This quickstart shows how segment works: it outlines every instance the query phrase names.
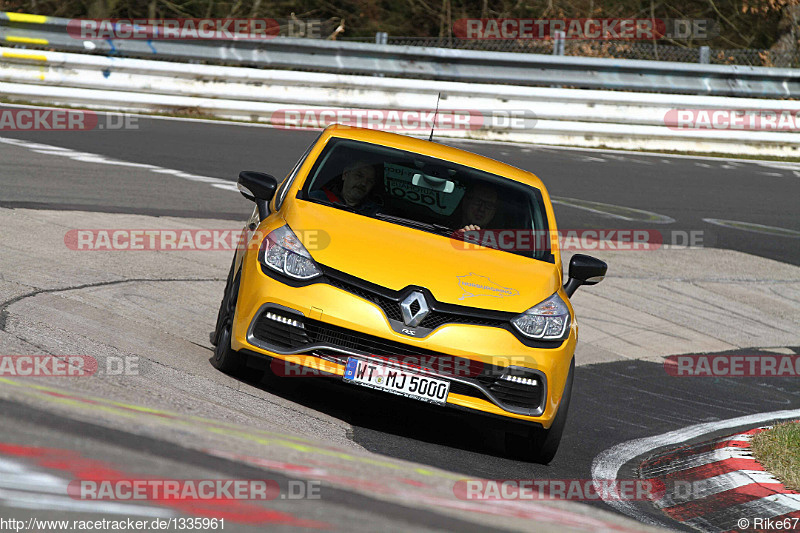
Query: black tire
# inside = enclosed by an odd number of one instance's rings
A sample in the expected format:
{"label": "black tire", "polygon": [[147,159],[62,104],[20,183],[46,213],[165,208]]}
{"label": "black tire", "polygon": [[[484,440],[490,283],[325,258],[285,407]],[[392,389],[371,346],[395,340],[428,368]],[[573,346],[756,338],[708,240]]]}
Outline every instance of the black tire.
{"label": "black tire", "polygon": [[516,459],[543,464],[545,465],[551,462],[556,455],[566,422],[572,390],[575,363],[573,358],[571,363],[561,403],[553,423],[549,429],[531,428],[525,436],[515,432],[509,431],[505,433],[505,447],[507,455]]}
{"label": "black tire", "polygon": [[214,354],[211,361],[213,366],[223,372],[232,375],[240,375],[245,368],[246,357],[231,348],[231,332],[240,283],[241,271],[234,273],[235,263],[234,259],[228,277],[218,315],[216,327],[212,342],[215,346]]}
{"label": "black tire", "polygon": [[215,329],[210,335],[210,343],[215,346],[218,344],[218,339],[221,329],[221,323],[225,320],[227,307],[226,306],[226,302],[232,282],[234,272],[236,256],[234,256],[227,278],[225,287],[223,292],[223,296],[218,313]]}

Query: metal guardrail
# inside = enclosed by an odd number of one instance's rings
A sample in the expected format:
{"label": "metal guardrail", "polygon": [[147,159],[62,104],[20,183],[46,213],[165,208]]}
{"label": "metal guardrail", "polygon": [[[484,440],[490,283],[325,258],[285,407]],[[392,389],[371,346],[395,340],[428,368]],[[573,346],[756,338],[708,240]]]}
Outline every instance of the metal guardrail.
{"label": "metal guardrail", "polygon": [[169,41],[111,40],[82,40],[71,37],[67,32],[68,19],[0,12],[0,40],[11,46],[34,47],[111,56],[273,68],[319,72],[526,86],[564,87],[725,96],[792,98],[800,97],[800,69],[791,69],[576,57],[434,48],[288,38],[280,37],[268,40]]}
{"label": "metal guardrail", "polygon": [[[687,47],[648,41],[614,41],[579,39],[569,39],[559,40],[555,34],[553,39],[529,40],[485,40],[442,37],[408,37],[387,35],[381,43],[386,44],[503,52],[540,54],[639,60],[767,67],[786,68],[800,68],[800,50],[748,49],[720,49],[707,46]],[[339,36],[340,40],[352,42],[379,42],[372,38]]]}
{"label": "metal guardrail", "polygon": [[[163,112],[175,114],[252,121],[280,128],[319,127],[340,119],[339,112],[377,110],[379,116],[390,117],[390,111],[432,112],[441,92],[440,118],[465,110],[482,118],[465,128],[438,127],[436,136],[594,147],[727,153],[797,157],[800,153],[800,136],[797,127],[764,130],[689,128],[675,128],[674,117],[678,110],[721,110],[723,115],[733,109],[769,112],[779,109],[800,118],[800,101],[517,86],[250,68],[139,59],[0,47],[0,93],[10,100],[134,112]],[[314,125],[306,126],[289,117],[311,115]],[[411,135],[420,131],[399,129]],[[505,119],[515,115],[514,124]],[[392,127],[375,123],[371,127]]]}

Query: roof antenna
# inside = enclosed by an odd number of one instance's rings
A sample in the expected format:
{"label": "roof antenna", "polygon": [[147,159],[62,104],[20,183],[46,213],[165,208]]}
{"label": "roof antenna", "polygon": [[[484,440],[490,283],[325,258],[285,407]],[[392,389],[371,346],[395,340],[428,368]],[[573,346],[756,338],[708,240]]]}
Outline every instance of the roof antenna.
{"label": "roof antenna", "polygon": [[437,98],[436,108],[433,121],[431,132],[429,137],[429,141],[432,141],[434,132],[435,124],[436,119],[438,115],[439,102],[441,97],[441,92],[439,92]]}

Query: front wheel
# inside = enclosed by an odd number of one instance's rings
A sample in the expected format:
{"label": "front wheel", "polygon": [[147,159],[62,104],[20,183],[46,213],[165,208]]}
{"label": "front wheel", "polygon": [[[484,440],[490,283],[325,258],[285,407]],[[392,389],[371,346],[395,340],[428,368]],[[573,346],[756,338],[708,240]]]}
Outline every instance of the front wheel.
{"label": "front wheel", "polygon": [[571,396],[575,363],[573,357],[561,401],[555,419],[549,429],[531,428],[525,436],[510,431],[505,433],[505,448],[507,455],[517,459],[546,465],[552,461],[558,449],[565,425]]}
{"label": "front wheel", "polygon": [[238,374],[245,368],[245,357],[231,348],[232,328],[241,275],[241,271],[235,273],[235,259],[229,273],[218,315],[217,324],[213,337],[215,341],[214,355],[211,362],[214,367],[227,374],[234,375]]}

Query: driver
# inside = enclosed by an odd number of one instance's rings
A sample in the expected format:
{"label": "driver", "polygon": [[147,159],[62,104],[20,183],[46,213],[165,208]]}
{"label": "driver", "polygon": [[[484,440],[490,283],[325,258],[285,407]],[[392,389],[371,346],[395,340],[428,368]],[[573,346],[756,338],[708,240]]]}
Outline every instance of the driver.
{"label": "driver", "polygon": [[354,209],[361,214],[374,214],[379,208],[378,204],[370,200],[369,196],[377,180],[377,173],[375,165],[365,160],[358,160],[345,166],[340,180],[335,180],[333,184],[328,184],[319,190],[310,192],[309,196],[316,199],[345,205]]}

